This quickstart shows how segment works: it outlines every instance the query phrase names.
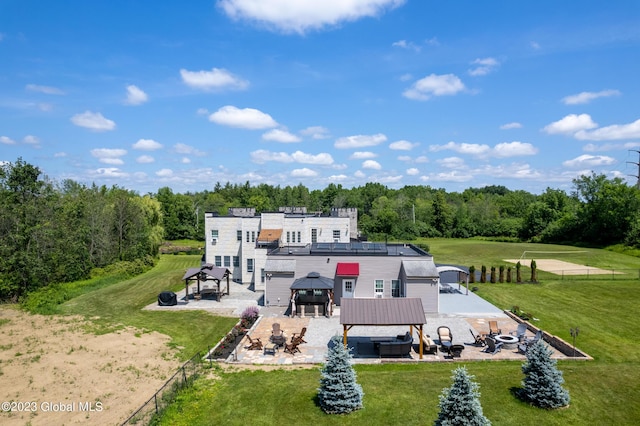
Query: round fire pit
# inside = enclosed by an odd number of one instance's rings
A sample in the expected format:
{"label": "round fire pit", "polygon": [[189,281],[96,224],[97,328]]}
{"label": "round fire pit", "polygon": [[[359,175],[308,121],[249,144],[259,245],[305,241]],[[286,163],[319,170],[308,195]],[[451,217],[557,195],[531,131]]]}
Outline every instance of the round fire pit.
{"label": "round fire pit", "polygon": [[506,349],[512,349],[516,347],[519,341],[517,337],[509,335],[497,335],[499,336],[495,336],[495,341],[503,343],[503,347]]}

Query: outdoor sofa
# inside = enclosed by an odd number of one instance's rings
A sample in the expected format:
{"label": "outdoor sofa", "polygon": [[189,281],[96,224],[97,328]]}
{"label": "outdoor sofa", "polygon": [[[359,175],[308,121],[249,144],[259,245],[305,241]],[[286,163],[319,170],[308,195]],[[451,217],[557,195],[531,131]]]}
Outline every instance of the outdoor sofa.
{"label": "outdoor sofa", "polygon": [[396,340],[380,342],[378,347],[380,356],[404,356],[409,354],[411,350],[413,342],[413,338],[409,332],[404,335],[400,335],[396,337]]}

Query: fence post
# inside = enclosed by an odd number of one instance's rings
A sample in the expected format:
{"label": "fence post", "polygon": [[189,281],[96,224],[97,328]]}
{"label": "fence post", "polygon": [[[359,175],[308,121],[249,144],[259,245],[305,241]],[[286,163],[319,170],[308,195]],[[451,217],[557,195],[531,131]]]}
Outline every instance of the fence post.
{"label": "fence post", "polygon": [[158,407],[157,396],[157,391],[154,395],[155,411],[157,415],[159,411]]}

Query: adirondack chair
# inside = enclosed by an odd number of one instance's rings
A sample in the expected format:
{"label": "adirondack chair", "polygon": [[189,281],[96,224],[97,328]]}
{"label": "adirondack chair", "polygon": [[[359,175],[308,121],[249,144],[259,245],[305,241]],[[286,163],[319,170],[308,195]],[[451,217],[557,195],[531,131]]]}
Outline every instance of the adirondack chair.
{"label": "adirondack chair", "polygon": [[249,345],[245,347],[248,350],[261,350],[263,349],[263,345],[259,338],[253,339],[248,335],[246,336],[249,342]]}
{"label": "adirondack chair", "polygon": [[491,336],[498,335],[502,333],[500,328],[498,328],[497,321],[493,320],[490,320],[489,323],[489,330],[490,328],[489,335]]}
{"label": "adirondack chair", "polygon": [[502,342],[496,342],[493,338],[489,337],[486,337],[485,340],[487,347],[482,351],[493,355],[496,353],[501,351],[501,348],[503,344]]}
{"label": "adirondack chair", "polygon": [[297,341],[293,341],[293,342],[285,344],[284,351],[293,355],[294,354],[297,352],[301,352],[299,348],[298,347],[300,344],[301,343]]}
{"label": "adirondack chair", "polygon": [[525,339],[525,335],[527,330],[527,325],[524,323],[519,323],[517,329],[518,330],[511,331],[509,334],[514,336],[517,337],[519,342],[521,342]]}
{"label": "adirondack chair", "polygon": [[542,331],[538,330],[533,338],[529,339],[525,339],[523,342],[518,345],[518,351],[523,353],[526,354],[526,353],[531,346],[537,342],[542,339]]}
{"label": "adirondack chair", "polygon": [[473,344],[477,346],[485,346],[486,344],[484,335],[476,335],[471,328],[469,330],[474,339],[474,343]]}
{"label": "adirondack chair", "polygon": [[272,328],[272,334],[270,337],[270,341],[275,344],[279,346],[284,346],[286,342],[286,338],[284,334],[284,331],[280,328],[280,324],[278,323],[273,323]]}
{"label": "adirondack chair", "polygon": [[304,336],[307,330],[307,328],[305,327],[303,327],[300,333],[294,333],[292,334],[292,338],[291,340],[292,342],[297,341],[300,343],[308,343],[304,340]]}

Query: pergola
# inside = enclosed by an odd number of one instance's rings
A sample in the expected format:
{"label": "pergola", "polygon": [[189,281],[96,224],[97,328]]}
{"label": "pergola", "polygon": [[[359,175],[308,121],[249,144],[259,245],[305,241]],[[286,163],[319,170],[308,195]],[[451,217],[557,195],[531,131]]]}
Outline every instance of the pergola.
{"label": "pergola", "polygon": [[[183,277],[185,281],[186,294],[185,297],[188,301],[189,291],[189,286],[191,282],[196,281],[197,283],[197,294],[201,293],[200,283],[203,282],[213,281],[217,287],[217,293],[229,295],[229,278],[230,272],[227,268],[217,267],[211,264],[205,264],[199,268],[189,268]],[[226,277],[226,292],[221,293],[220,284]]]}
{"label": "pergola", "polygon": [[461,279],[460,280],[461,275],[465,277],[466,285],[466,295],[468,295],[469,289],[469,277],[470,273],[469,272],[457,267],[448,265],[444,265],[442,266],[437,266],[437,270],[438,274],[442,273],[443,272],[457,272],[458,274],[458,281],[457,279],[458,284],[460,283]]}
{"label": "pergola", "polygon": [[[305,304],[312,304],[316,305],[321,303],[326,306],[326,313],[332,316],[334,295],[333,296],[334,284],[334,280],[331,278],[322,276],[317,272],[310,272],[304,277],[296,279],[291,286],[291,296],[292,314],[296,309],[296,304],[304,305]],[[308,296],[297,298],[299,290],[321,290],[324,296]]]}
{"label": "pergola", "polygon": [[423,327],[426,321],[421,298],[342,298],[340,309],[340,322],[343,326],[343,342],[346,347],[347,343],[347,332],[354,326],[389,326],[410,325],[410,334],[413,334],[414,325],[420,332],[419,345],[419,358],[423,359]]}

